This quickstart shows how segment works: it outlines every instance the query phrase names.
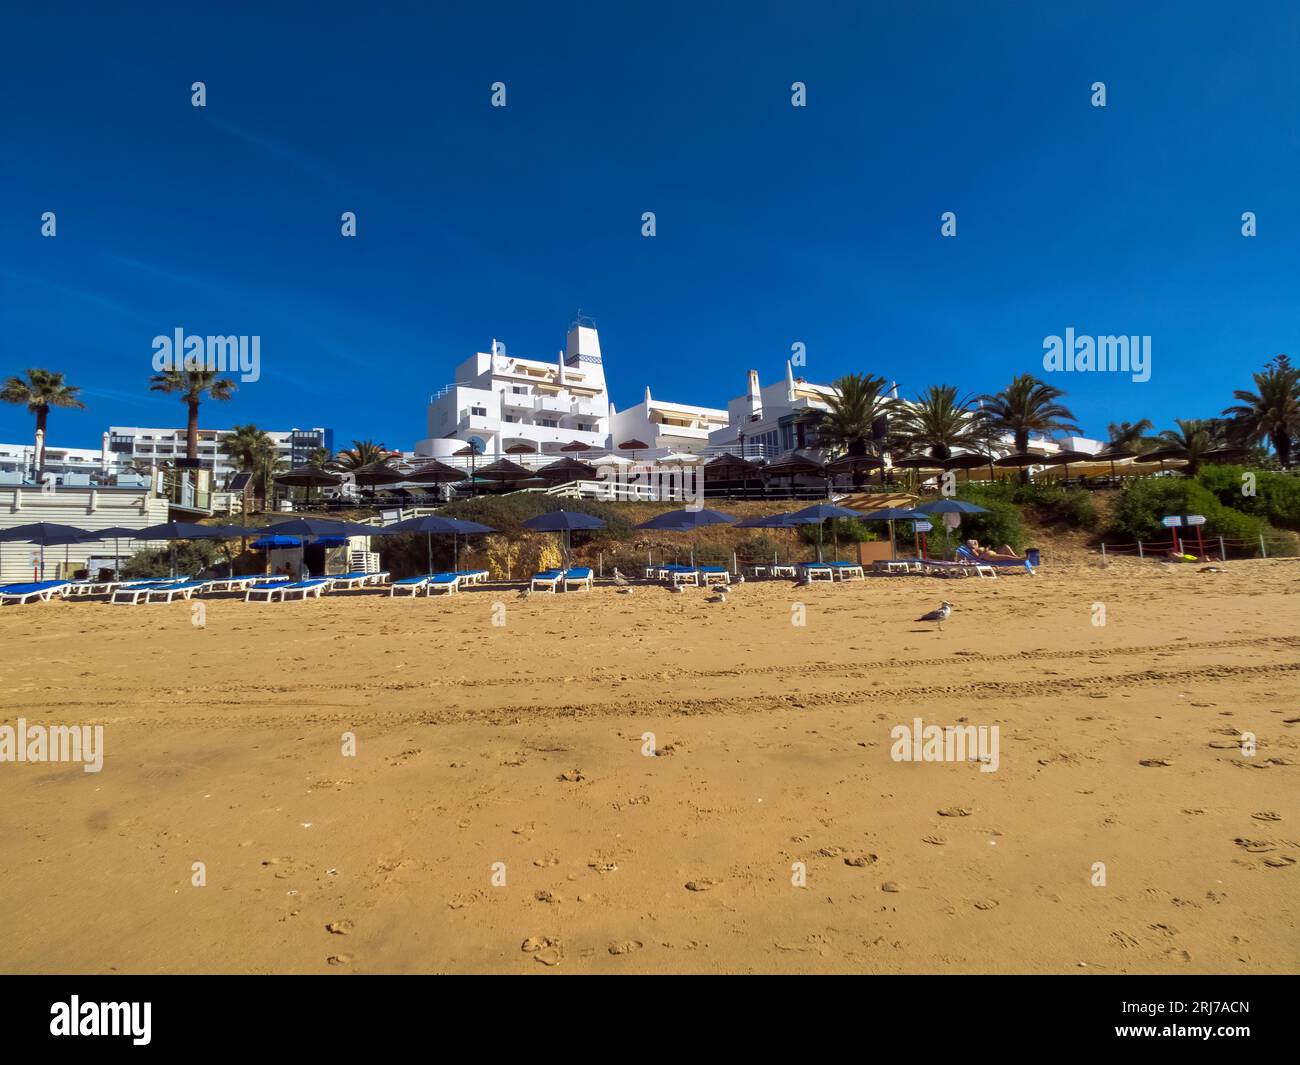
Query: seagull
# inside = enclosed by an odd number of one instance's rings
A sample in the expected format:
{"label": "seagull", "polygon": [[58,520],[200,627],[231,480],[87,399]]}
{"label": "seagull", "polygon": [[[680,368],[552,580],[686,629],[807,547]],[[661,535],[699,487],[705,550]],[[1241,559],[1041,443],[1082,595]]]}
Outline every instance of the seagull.
{"label": "seagull", "polygon": [[669,590],[671,593],[678,594],[684,594],[685,589],[679,584],[674,583]]}
{"label": "seagull", "polygon": [[735,578],[733,583],[738,584],[742,584],[745,582],[745,578],[743,574],[737,574]]}
{"label": "seagull", "polygon": [[629,583],[623,574],[621,574],[620,570],[616,567],[614,571],[613,580],[615,585],[619,587],[625,587]]}
{"label": "seagull", "polygon": [[937,622],[939,631],[942,631],[942,624],[951,615],[951,605],[946,601],[942,601],[939,608],[924,615],[916,620],[919,622],[931,621],[929,622]]}
{"label": "seagull", "polygon": [[518,597],[520,600],[529,598],[531,591],[530,589],[522,589],[519,593]]}
{"label": "seagull", "polygon": [[724,603],[727,601],[727,597],[726,593],[721,591],[705,600],[711,603]]}

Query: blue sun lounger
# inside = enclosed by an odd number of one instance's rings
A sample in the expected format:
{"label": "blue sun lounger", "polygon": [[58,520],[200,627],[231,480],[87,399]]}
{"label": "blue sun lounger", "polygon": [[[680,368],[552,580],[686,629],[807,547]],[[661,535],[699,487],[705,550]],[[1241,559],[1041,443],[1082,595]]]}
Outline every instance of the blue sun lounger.
{"label": "blue sun lounger", "polygon": [[548,569],[534,574],[531,580],[530,591],[545,591],[556,592],[564,577],[564,571],[557,569]]}
{"label": "blue sun lounger", "polygon": [[354,571],[349,573],[322,578],[329,581],[332,590],[350,590],[368,585],[381,583],[388,578],[389,572],[373,573],[362,571]]}
{"label": "blue sun lounger", "polygon": [[457,571],[457,575],[459,576],[462,583],[469,584],[478,584],[487,581],[489,577],[489,571],[484,569],[477,570]]}
{"label": "blue sun lounger", "polygon": [[730,585],[730,572],[722,566],[697,566],[702,582],[706,587],[712,584]]}
{"label": "blue sun lounger", "polygon": [[56,595],[64,597],[71,582],[64,580],[51,580],[7,585],[0,587],[0,603],[12,600],[24,605],[33,599],[47,602]]}
{"label": "blue sun lounger", "polygon": [[854,579],[865,580],[865,570],[860,564],[843,561],[825,563],[831,568],[833,578],[843,581]]}
{"label": "blue sun lounger", "polygon": [[400,594],[409,594],[413,599],[427,585],[430,579],[430,575],[419,575],[394,581],[390,586],[390,597],[394,597]]}
{"label": "blue sun lounger", "polygon": [[129,582],[122,584],[112,590],[110,596],[110,603],[115,604],[137,605],[142,602],[147,602],[149,593],[154,590],[163,589],[191,581],[187,578],[165,579]]}
{"label": "blue sun lounger", "polygon": [[148,588],[145,593],[144,602],[151,603],[159,601],[164,602],[172,602],[176,596],[188,600],[197,592],[206,589],[210,582],[203,580],[195,580],[155,586]]}
{"label": "blue sun lounger", "polygon": [[450,594],[458,591],[461,578],[459,574],[452,572],[445,572],[431,575],[425,587],[426,594],[431,596],[440,591],[446,594]]}
{"label": "blue sun lounger", "polygon": [[569,568],[564,574],[562,582],[563,590],[568,591],[571,585],[590,591],[593,587],[594,579],[593,571],[587,567]]}

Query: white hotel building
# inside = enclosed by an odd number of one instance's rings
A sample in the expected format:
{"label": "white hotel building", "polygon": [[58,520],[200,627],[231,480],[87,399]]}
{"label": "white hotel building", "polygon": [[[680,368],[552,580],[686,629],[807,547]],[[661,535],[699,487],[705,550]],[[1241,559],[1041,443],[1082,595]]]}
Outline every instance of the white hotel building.
{"label": "white hotel building", "polygon": [[554,361],[509,356],[503,343],[493,341],[491,352],[479,352],[456,368],[456,380],[431,397],[427,411],[427,437],[416,443],[415,454],[447,460],[470,444],[488,461],[510,454],[514,459],[528,459],[511,448],[528,447],[541,459],[553,460],[562,456],[561,448],[576,442],[596,451],[615,449],[621,444],[637,439],[647,446],[642,455],[673,450],[699,452],[707,445],[710,432],[726,424],[726,411],[653,400],[647,388],[643,402],[620,413],[612,405],[607,388],[598,333],[593,324],[579,320],[568,329],[565,348]]}

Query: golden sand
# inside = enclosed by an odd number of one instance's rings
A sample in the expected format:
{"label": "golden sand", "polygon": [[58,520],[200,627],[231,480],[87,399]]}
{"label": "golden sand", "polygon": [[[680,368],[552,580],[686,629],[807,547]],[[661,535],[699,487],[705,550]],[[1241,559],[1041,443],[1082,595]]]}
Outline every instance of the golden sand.
{"label": "golden sand", "polygon": [[[1232,562],[1224,572],[1124,561],[1106,570],[1067,564],[1000,580],[877,579],[841,586],[746,582],[722,604],[652,586],[526,598],[499,588],[408,602],[367,593],[270,606],[215,599],[197,628],[189,604],[130,607],[72,601],[0,610],[0,723],[103,724],[106,761],[97,775],[70,764],[0,764],[0,969],[24,972],[1283,972],[1299,965],[1300,563]],[[890,730],[913,721],[1000,727],[1000,764],[893,761]],[[954,605],[943,631],[912,621],[944,598]],[[343,754],[345,732],[356,734],[356,756]]]}

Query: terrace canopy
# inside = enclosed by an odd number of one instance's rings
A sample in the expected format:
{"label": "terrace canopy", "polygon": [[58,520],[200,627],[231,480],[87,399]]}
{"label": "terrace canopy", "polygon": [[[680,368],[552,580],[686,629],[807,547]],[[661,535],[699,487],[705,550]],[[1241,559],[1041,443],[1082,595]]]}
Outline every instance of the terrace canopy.
{"label": "terrace canopy", "polygon": [[456,469],[435,459],[431,459],[417,466],[402,478],[405,483],[421,486],[434,485],[457,482],[466,480],[470,476],[467,472]]}

